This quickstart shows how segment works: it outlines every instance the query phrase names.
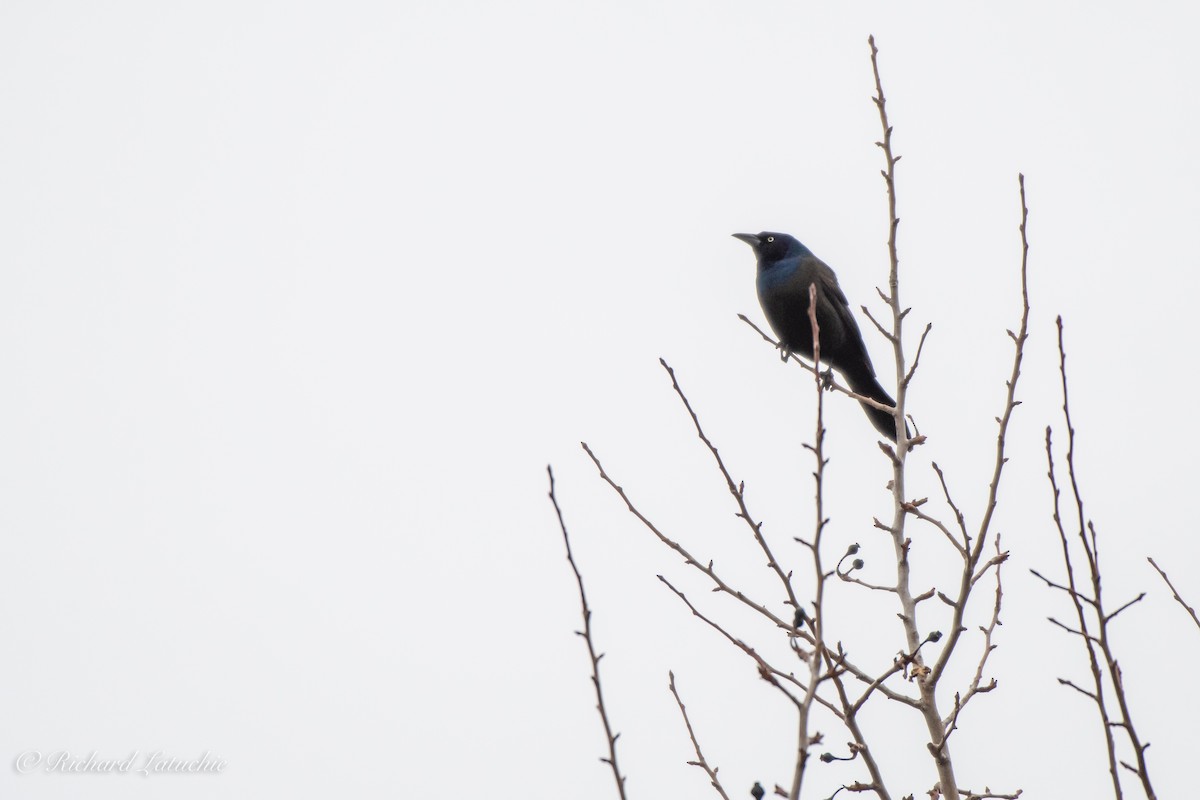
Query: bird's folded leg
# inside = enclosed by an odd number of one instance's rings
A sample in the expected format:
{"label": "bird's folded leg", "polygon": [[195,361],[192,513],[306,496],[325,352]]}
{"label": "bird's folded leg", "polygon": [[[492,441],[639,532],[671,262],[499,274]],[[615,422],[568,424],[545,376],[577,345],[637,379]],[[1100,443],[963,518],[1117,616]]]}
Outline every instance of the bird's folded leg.
{"label": "bird's folded leg", "polygon": [[834,382],[834,375],[831,367],[829,367],[820,374],[822,386],[825,390],[832,390]]}
{"label": "bird's folded leg", "polygon": [[791,355],[791,350],[781,342],[778,345],[781,361],[786,362],[790,359]]}

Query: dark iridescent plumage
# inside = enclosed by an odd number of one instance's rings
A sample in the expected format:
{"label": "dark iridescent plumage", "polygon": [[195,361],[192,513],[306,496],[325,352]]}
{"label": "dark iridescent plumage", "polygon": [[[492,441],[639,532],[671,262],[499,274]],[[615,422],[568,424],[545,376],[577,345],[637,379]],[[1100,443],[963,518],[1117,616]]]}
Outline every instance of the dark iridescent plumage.
{"label": "dark iridescent plumage", "polygon": [[[792,236],[774,232],[763,232],[758,234],[733,234],[753,248],[758,259],[757,290],[761,305],[771,327],[787,349],[811,359],[813,353],[811,323],[808,316],[809,286],[815,282],[817,289],[816,299],[822,361],[842,374],[851,391],[893,407],[896,403],[878,382],[858,326],[832,269]],[[876,429],[892,441],[896,440],[895,420],[892,414],[863,404],[864,409]]]}

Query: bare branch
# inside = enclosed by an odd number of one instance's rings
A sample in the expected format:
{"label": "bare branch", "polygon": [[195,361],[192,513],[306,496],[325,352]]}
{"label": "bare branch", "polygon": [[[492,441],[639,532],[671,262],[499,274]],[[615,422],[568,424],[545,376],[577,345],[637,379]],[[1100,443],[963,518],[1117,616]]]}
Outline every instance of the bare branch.
{"label": "bare branch", "polygon": [[870,681],[865,691],[852,705],[852,709],[856,712],[862,708],[870,697],[876,691],[880,691],[890,698],[912,707],[919,709],[920,701],[898,693],[891,692],[883,684],[889,678],[902,672],[907,663],[903,659],[897,659],[887,671]]}
{"label": "bare branch", "polygon": [[958,525],[963,538],[964,549],[969,549],[971,538],[966,529],[964,516],[960,508],[956,505],[951,496],[948,487],[944,474],[936,462],[931,462],[932,468],[937,475],[947,503],[953,511]]}
{"label": "bare branch", "polygon": [[632,514],[664,544],[683,557],[686,564],[695,568],[710,578],[718,590],[728,594],[764,616],[780,628],[790,632],[795,630],[791,624],[785,621],[765,607],[729,585],[718,576],[711,561],[705,564],[693,556],[677,542],[666,536],[647,518],[640,512],[620,486],[607,474],[598,458],[584,441],[580,444],[598,469],[600,476],[618,495]]}
{"label": "bare branch", "polygon": [[[892,144],[892,127],[888,120],[885,96],[879,71],[878,52],[874,39],[870,36],[869,42],[876,93],[874,99],[884,137],[877,144],[883,152],[886,167],[881,172],[886,188],[888,212],[888,254],[889,262],[888,293],[884,297],[892,316],[891,332],[884,335],[892,344],[896,386],[897,444],[895,448],[884,448],[892,466],[893,519],[889,529],[897,565],[896,592],[901,609],[899,614],[912,667],[911,675],[921,697],[916,706],[924,721],[930,738],[930,751],[946,800],[959,800],[953,764],[943,739],[943,729],[936,692],[937,678],[925,667],[919,650],[928,639],[921,639],[917,619],[917,604],[910,587],[909,540],[905,533],[906,518],[909,513],[905,489],[905,468],[907,456],[913,445],[904,426],[908,385],[903,344],[903,321],[909,310],[902,307],[899,286],[899,259],[897,245],[898,218],[895,176],[899,156],[894,155]],[[953,649],[952,644],[945,648],[944,658]]]}
{"label": "bare branch", "polygon": [[602,721],[608,745],[609,755],[600,759],[611,767],[620,799],[626,800],[625,785],[625,778],[621,775],[617,760],[616,745],[620,733],[613,733],[604,701],[599,671],[599,663],[604,654],[597,654],[594,644],[591,628],[591,611],[587,602],[582,576],[573,557],[567,530],[555,493],[555,483],[552,470],[548,465],[547,470],[550,484],[549,495],[559,522],[567,554],[567,559],[577,580],[584,624],[583,631],[576,633],[585,639],[592,667],[592,679],[597,700],[597,708]]}
{"label": "bare branch", "polygon": [[724,800],[730,800],[721,784],[718,775],[719,768],[710,766],[704,756],[687,713],[685,706],[676,689],[674,676],[673,672],[669,672],[669,688],[677,703],[685,724],[696,754],[697,760],[688,762],[689,764],[702,768],[709,777],[710,783]]}
{"label": "bare branch", "polygon": [[1059,584],[1047,578],[1035,569],[1030,569],[1031,573],[1046,583],[1048,587],[1060,590],[1069,593],[1073,593],[1077,599],[1094,607],[1096,605],[1096,601],[1073,588]]}
{"label": "bare branch", "polygon": [[822,678],[822,668],[825,661],[824,630],[824,591],[827,575],[822,565],[821,543],[826,523],[823,508],[823,477],[826,464],[823,448],[825,432],[823,425],[823,409],[824,381],[819,377],[821,360],[820,328],[817,318],[817,288],[815,282],[808,286],[808,311],[813,349],[814,385],[817,405],[814,444],[809,448],[816,459],[816,468],[813,474],[815,485],[815,514],[814,533],[809,548],[814,568],[815,596],[812,603],[814,612],[809,625],[813,635],[813,651],[808,658],[809,674],[807,691],[799,708],[797,752],[789,800],[799,800],[811,747],[819,738],[810,731],[811,710]]}
{"label": "bare branch", "polygon": [[[1099,702],[1095,693],[1083,689],[1068,679],[1059,678],[1058,681],[1061,685],[1067,686],[1074,689],[1080,693],[1096,702]],[[1111,727],[1113,723],[1107,723],[1105,727]],[[1118,797],[1122,796],[1118,793]]]}
{"label": "bare branch", "polygon": [[837,576],[844,582],[856,584],[875,591],[882,591],[895,594],[898,590],[893,586],[887,586],[872,584],[861,579],[855,577],[848,573],[837,572]]}
{"label": "bare branch", "polygon": [[[859,307],[867,317],[881,334],[890,341],[894,341],[894,336],[883,327],[874,317],[867,306],[864,305]],[[881,292],[880,295],[886,297]]]}
{"label": "bare branch", "polygon": [[956,729],[959,716],[962,710],[975,696],[994,690],[998,684],[994,678],[987,683],[983,684],[983,675],[986,664],[990,655],[997,647],[993,642],[993,637],[996,627],[1001,624],[1000,615],[1003,594],[1000,565],[1006,560],[1008,553],[1000,550],[1000,538],[997,534],[995,545],[997,555],[990,563],[996,563],[996,585],[992,616],[987,626],[981,626],[980,630],[984,636],[983,646],[974,676],[964,696],[955,695],[955,710],[946,722],[944,740],[949,738],[952,731]]}
{"label": "bare branch", "polygon": [[1172,583],[1166,572],[1159,567],[1153,558],[1147,558],[1149,562],[1161,576],[1171,590],[1174,598],[1179,604],[1183,606],[1199,629],[1200,627],[1200,618],[1194,608],[1186,603],[1180,595]]}
{"label": "bare branch", "polygon": [[1004,409],[999,420],[992,479],[989,485],[987,499],[979,527],[973,541],[964,533],[964,542],[968,550],[968,557],[964,561],[961,580],[947,641],[933,669],[933,679],[935,684],[941,677],[956,647],[963,630],[963,621],[972,587],[982,573],[976,574],[975,569],[982,557],[983,547],[988,540],[1004,466],[1008,460],[1006,456],[1006,435],[1013,412],[1019,403],[1015,395],[1024,354],[1024,346],[1027,339],[1030,310],[1028,291],[1028,257],[1029,247],[1027,235],[1028,212],[1023,175],[1018,174],[1021,209],[1021,221],[1019,227],[1022,249],[1020,272],[1021,280],[1022,314],[1018,334],[1010,334],[1014,342],[1013,364],[1010,376],[1006,383]]}
{"label": "bare branch", "polygon": [[975,572],[971,580],[972,585],[979,581],[991,568],[996,567],[997,571],[1000,565],[1006,561],[1009,556],[1008,551],[999,552]]}
{"label": "bare branch", "polygon": [[904,507],[908,512],[919,519],[932,525],[940,531],[959,554],[965,557],[968,554],[966,548],[958,542],[944,524],[940,521],[928,515],[922,511],[913,503],[907,503]]}
{"label": "bare branch", "polygon": [[912,364],[905,376],[903,382],[905,386],[910,384],[917,369],[926,339],[932,328],[932,323],[927,323],[926,327],[923,332],[919,341],[918,347]]}
{"label": "bare branch", "polygon": [[1104,622],[1110,622],[1120,613],[1144,599],[1147,593],[1143,592],[1137,596],[1106,616]]}
{"label": "bare branch", "polygon": [[991,792],[990,788],[986,788],[981,792],[973,791],[969,789],[959,789],[960,793],[965,800],[986,800],[990,798],[995,798],[999,800],[1016,800],[1023,795],[1023,790],[1018,790],[1014,793],[1003,794]]}
{"label": "bare branch", "polygon": [[[1109,639],[1108,624],[1120,613],[1141,599],[1144,593],[1110,614],[1105,612],[1103,603],[1098,538],[1093,524],[1085,517],[1080,487],[1074,466],[1075,431],[1071,422],[1061,315],[1057,319],[1063,410],[1068,439],[1066,463],[1078,527],[1077,536],[1084,554],[1093,595],[1088,599],[1079,591],[1075,576],[1075,564],[1060,512],[1060,492],[1056,476],[1050,428],[1046,429],[1045,442],[1053,504],[1053,519],[1059,536],[1067,578],[1066,592],[1074,605],[1079,626],[1076,631],[1051,619],[1063,629],[1082,637],[1092,676],[1093,690],[1087,691],[1064,679],[1060,683],[1081,692],[1095,703],[1104,733],[1110,775],[1117,800],[1123,797],[1118,766],[1127,766],[1117,758],[1113,728],[1123,729],[1137,759],[1136,773],[1148,800],[1156,800],[1144,754],[1148,744],[1143,744],[1135,729],[1126,696],[1123,678]],[[1120,714],[1120,719],[1113,719],[1105,689],[1107,679]],[[1037,575],[1054,588],[1065,588]]]}
{"label": "bare branch", "polygon": [[[779,682],[784,681],[791,684],[805,692],[808,688],[793,675],[782,671],[771,665],[751,647],[731,634],[723,627],[699,611],[684,594],[662,575],[657,578],[684,602],[693,614],[721,634],[755,661],[761,678],[777,688],[798,708],[802,701]],[[831,703],[826,706],[836,714],[841,713]]]}
{"label": "bare branch", "polygon": [[[857,784],[860,788],[855,791],[874,791],[880,800],[891,800],[883,779],[881,771],[872,751],[865,740],[865,736],[857,720],[857,715],[862,703],[873,690],[869,690],[859,704],[851,704],[840,672],[827,649],[825,654],[832,681],[836,689],[843,712],[842,721],[854,738],[853,752],[861,756],[872,779],[872,784]],[[845,655],[839,644],[839,659]],[[877,680],[880,685],[887,678],[884,676]]]}
{"label": "bare branch", "polygon": [[799,608],[799,603],[794,592],[790,578],[790,573],[785,573],[762,534],[762,523],[754,521],[746,504],[743,484],[734,480],[725,465],[716,447],[704,432],[698,417],[678,382],[675,372],[664,359],[659,358],[660,363],[670,377],[674,390],[684,405],[692,421],[698,436],[711,453],[731,495],[738,507],[737,517],[745,521],[756,541],[768,559],[768,565],[775,573],[782,584],[788,598],[787,602],[794,608]]}

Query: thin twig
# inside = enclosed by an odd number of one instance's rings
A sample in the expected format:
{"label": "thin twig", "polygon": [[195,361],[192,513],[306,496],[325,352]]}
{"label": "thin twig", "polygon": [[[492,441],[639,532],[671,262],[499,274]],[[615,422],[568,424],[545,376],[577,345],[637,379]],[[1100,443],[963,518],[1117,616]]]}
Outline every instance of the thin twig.
{"label": "thin twig", "polygon": [[[658,579],[670,589],[692,612],[698,618],[720,633],[729,641],[755,661],[760,677],[778,689],[798,708],[802,701],[784,686],[781,681],[792,684],[802,691],[806,691],[807,687],[793,675],[782,671],[770,664],[758,654],[756,650],[730,633],[723,627],[699,611],[683,592],[678,589],[662,575],[657,575]],[[831,703],[826,706],[835,713],[840,713]]]}
{"label": "thin twig", "polygon": [[[590,448],[586,442],[581,442],[581,446],[591,459],[598,470],[601,478],[616,492],[631,513],[664,544],[684,558],[686,564],[695,568],[710,578],[718,590],[730,595],[767,618],[778,627],[791,633],[795,631],[794,625],[784,620],[764,606],[728,584],[716,573],[711,560],[706,564],[693,556],[681,545],[663,533],[635,506],[622,487],[609,476],[598,458]],[[803,638],[808,637],[806,633],[801,632],[796,634]]]}
{"label": "thin twig", "polygon": [[970,544],[971,538],[966,528],[964,515],[951,496],[944,474],[936,462],[931,462],[932,468],[937,475],[947,503],[953,511],[959,528],[963,538],[963,545],[964,549],[970,549]]}
{"label": "thin twig", "polygon": [[1121,714],[1120,726],[1125,730],[1137,762],[1137,773],[1147,800],[1155,800],[1156,796],[1145,759],[1145,751],[1149,744],[1143,744],[1135,729],[1125,691],[1125,684],[1109,639],[1108,623],[1112,616],[1105,614],[1102,601],[1100,561],[1097,536],[1094,525],[1090,520],[1084,525],[1085,518],[1080,486],[1075,469],[1075,431],[1071,418],[1066,370],[1062,318],[1056,318],[1063,396],[1063,414],[1068,433],[1068,448],[1066,457],[1069,478],[1076,503],[1078,523],[1080,527],[1078,535],[1085,552],[1091,574],[1093,595],[1096,601],[1095,610],[1098,620],[1098,638],[1108,677],[1114,689],[1114,696]]}
{"label": "thin twig", "polygon": [[621,775],[617,760],[616,745],[619,733],[614,734],[605,705],[599,673],[599,664],[604,654],[597,654],[591,630],[591,611],[587,602],[582,576],[573,557],[567,530],[555,493],[555,482],[552,468],[548,466],[547,470],[549,478],[549,496],[558,519],[566,547],[567,559],[576,578],[579,590],[584,626],[582,631],[575,632],[585,640],[592,667],[592,679],[597,700],[597,708],[601,717],[608,745],[609,755],[600,759],[611,767],[620,799],[626,800],[625,785],[625,778]]}
{"label": "thin twig", "polygon": [[1029,213],[1025,192],[1024,175],[1018,174],[1021,209],[1021,221],[1019,227],[1022,249],[1020,273],[1021,279],[1022,314],[1017,334],[1008,332],[1015,346],[1011,374],[1006,383],[1004,410],[998,419],[999,429],[997,434],[994,466],[983,515],[973,541],[966,540],[969,544],[969,556],[965,561],[952,622],[949,628],[948,640],[933,669],[935,683],[944,671],[964,629],[963,622],[971,588],[977,580],[976,569],[989,536],[1004,467],[1008,460],[1006,453],[1006,435],[1014,410],[1020,403],[1015,397],[1023,360],[1024,346],[1028,337],[1028,326],[1030,311],[1028,288],[1028,247],[1027,226]]}
{"label": "thin twig", "polygon": [[[873,324],[879,333],[889,340],[894,342],[895,340],[894,334],[887,331],[882,324],[877,321],[868,307],[864,305],[860,307],[864,314]],[[885,302],[887,301],[886,295],[884,296]]]}
{"label": "thin twig", "polygon": [[677,703],[685,724],[696,754],[697,760],[688,762],[688,764],[702,768],[709,777],[710,783],[724,800],[730,800],[721,784],[718,775],[719,767],[710,767],[704,756],[687,713],[685,706],[677,691],[673,672],[669,672],[669,688]]}
{"label": "thin twig", "polygon": [[[856,712],[861,709],[874,692],[885,690],[883,683],[889,678],[903,671],[906,663],[903,659],[897,659],[889,669],[873,680],[868,682],[868,686],[859,699],[852,704],[852,709]],[[915,708],[919,708],[919,701],[902,695],[902,702]]]}
{"label": "thin twig", "polygon": [[1149,563],[1155,568],[1171,590],[1174,598],[1188,613],[1199,629],[1200,627],[1200,620],[1195,609],[1185,602],[1171,581],[1166,572],[1159,567],[1153,558],[1148,557]]}
{"label": "thin twig", "polygon": [[[1125,683],[1109,637],[1109,623],[1120,613],[1144,597],[1144,593],[1109,613],[1104,610],[1098,538],[1094,524],[1085,516],[1080,486],[1074,465],[1075,431],[1071,420],[1062,319],[1060,315],[1057,319],[1063,410],[1068,440],[1066,460],[1078,528],[1077,535],[1085,557],[1091,585],[1091,598],[1086,598],[1077,588],[1071,551],[1059,508],[1060,491],[1056,480],[1050,427],[1046,428],[1046,447],[1049,479],[1053,497],[1053,517],[1060,540],[1068,580],[1066,590],[1072,601],[1079,624],[1078,630],[1073,630],[1052,619],[1057,625],[1082,637],[1092,674],[1094,691],[1087,691],[1060,677],[1060,682],[1088,696],[1096,705],[1104,732],[1110,775],[1117,800],[1123,798],[1118,766],[1125,767],[1137,775],[1148,800],[1156,799],[1145,756],[1149,743],[1143,743],[1135,728],[1125,691]],[[1113,728],[1124,729],[1138,766],[1133,767],[1117,759]],[[1120,719],[1112,719],[1105,690],[1105,679],[1111,685],[1113,698],[1120,713]],[[1085,601],[1093,619],[1085,612]]]}
{"label": "thin twig", "polygon": [[1059,506],[1060,491],[1056,480],[1052,448],[1051,429],[1048,425],[1045,439],[1048,464],[1048,476],[1051,484],[1053,503],[1053,518],[1058,532],[1068,579],[1067,592],[1072,601],[1080,627],[1078,631],[1074,631],[1051,618],[1052,622],[1069,631],[1078,633],[1084,640],[1094,687],[1094,691],[1088,691],[1061,677],[1059,683],[1075,689],[1095,702],[1104,733],[1110,773],[1116,800],[1121,800],[1123,796],[1117,769],[1117,761],[1111,723],[1104,695],[1101,669],[1093,638],[1090,633],[1088,619],[1083,607],[1083,598],[1077,590],[1067,535],[1064,528]]}
{"label": "thin twig", "polygon": [[[1015,398],[1028,330],[1030,311],[1028,291],[1028,245],[1027,230],[1028,214],[1023,175],[1018,175],[1021,209],[1020,234],[1022,249],[1020,272],[1022,305],[1022,314],[1018,333],[1007,332],[1014,343],[1013,363],[1010,377],[1006,382],[1006,393],[1002,415],[997,418],[998,426],[995,461],[986,503],[975,538],[968,533],[962,513],[952,500],[942,470],[934,465],[948,503],[955,513],[962,535],[962,565],[958,590],[950,604],[953,610],[947,640],[931,671],[928,683],[933,687],[937,686],[966,630],[964,621],[973,588],[991,567],[996,567],[999,581],[999,567],[1009,554],[999,551],[999,538],[996,539],[997,555],[980,568],[984,546],[988,542],[1004,465],[1009,461],[1005,453],[1007,432],[1014,410],[1021,403]],[[946,748],[948,739],[955,727],[963,706],[974,695],[994,688],[994,682],[982,689],[977,682],[969,687],[965,700],[959,693],[955,695],[955,709],[944,725],[940,739],[930,743],[930,752],[937,757],[949,758]],[[983,662],[993,646],[991,637],[998,620],[999,606],[1002,596],[998,587],[993,615],[994,622],[990,629],[985,628],[985,651],[976,672],[976,680],[982,679]],[[944,778],[940,784],[944,791],[948,784]]]}
{"label": "thin twig", "polygon": [[992,793],[990,789],[986,788],[981,792],[976,792],[969,789],[961,789],[960,787],[959,791],[964,800],[986,800],[990,798],[994,798],[998,800],[1016,800],[1022,796],[1024,790],[1018,790],[1014,793],[1002,794],[996,793]]}
{"label": "thin twig", "polygon": [[[858,705],[851,702],[840,673],[835,667],[835,663],[826,649],[826,657],[832,681],[836,689],[843,712],[842,721],[853,737],[856,751],[862,758],[872,778],[872,783],[865,786],[863,790],[870,790],[875,792],[879,800],[892,800],[886,788],[882,773],[871,749],[867,744],[864,733],[858,723],[857,714],[862,704],[874,689],[869,689]],[[893,673],[880,677],[876,682],[880,684]],[[839,645],[839,657],[844,656]]]}
{"label": "thin twig", "polygon": [[669,375],[675,392],[682,402],[692,421],[698,436],[711,453],[731,495],[738,507],[737,517],[745,521],[759,546],[767,557],[768,565],[777,576],[783,586],[788,599],[787,603],[795,609],[800,607],[791,582],[791,574],[784,571],[762,534],[762,523],[754,521],[746,504],[744,486],[741,482],[735,482],[725,465],[716,447],[705,433],[697,415],[677,379],[675,371],[665,360],[660,358],[659,362]]}
{"label": "thin twig", "polygon": [[1072,587],[1061,585],[1047,578],[1035,569],[1030,569],[1031,574],[1037,577],[1047,584],[1048,587],[1063,591],[1069,594],[1073,593],[1077,599],[1094,607],[1096,605],[1096,601],[1076,589],[1072,589]]}
{"label": "thin twig", "polygon": [[996,585],[992,616],[987,626],[979,626],[984,638],[981,654],[974,676],[964,696],[955,695],[955,710],[946,724],[945,738],[949,738],[952,731],[956,729],[959,716],[962,710],[975,696],[994,690],[998,685],[995,677],[984,685],[983,680],[984,669],[990,655],[997,647],[992,641],[996,627],[1001,625],[1000,616],[1003,596],[1000,565],[1007,559],[1008,553],[1000,550],[1000,538],[998,534],[995,541],[996,557],[992,560],[996,565]]}
{"label": "thin twig", "polygon": [[927,323],[926,327],[923,332],[919,341],[918,347],[912,364],[905,376],[903,382],[906,386],[910,384],[917,369],[926,339],[932,328],[932,323]]}
{"label": "thin twig", "polygon": [[881,591],[889,593],[896,593],[896,587],[892,586],[876,585],[855,577],[848,573],[837,572],[837,576],[844,582],[856,584],[868,589],[875,591]]}
{"label": "thin twig", "polygon": [[910,513],[919,519],[932,525],[940,531],[951,545],[960,555],[966,557],[967,551],[965,547],[957,541],[945,525],[939,520],[928,515],[919,509],[917,505],[913,503],[907,503],[904,508]]}

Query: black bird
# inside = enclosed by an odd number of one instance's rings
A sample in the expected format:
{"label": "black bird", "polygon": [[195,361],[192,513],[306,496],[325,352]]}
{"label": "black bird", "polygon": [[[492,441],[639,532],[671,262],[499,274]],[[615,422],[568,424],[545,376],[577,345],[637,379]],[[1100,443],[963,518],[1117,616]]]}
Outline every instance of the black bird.
{"label": "black bird", "polygon": [[[752,246],[757,258],[757,293],[767,320],[786,350],[811,358],[813,354],[811,321],[808,316],[809,286],[815,282],[817,289],[816,299],[822,362],[841,372],[852,392],[894,407],[895,402],[878,382],[858,326],[832,269],[814,255],[806,246],[790,235],[776,232],[762,232],[758,234],[737,233],[732,235]],[[877,430],[892,441],[896,441],[895,418],[888,412],[863,404],[864,410]]]}

